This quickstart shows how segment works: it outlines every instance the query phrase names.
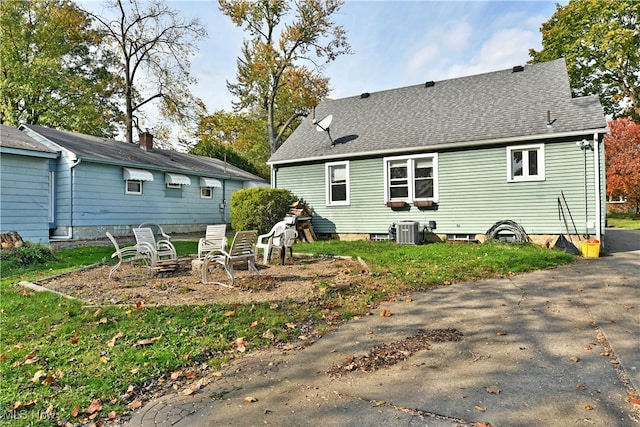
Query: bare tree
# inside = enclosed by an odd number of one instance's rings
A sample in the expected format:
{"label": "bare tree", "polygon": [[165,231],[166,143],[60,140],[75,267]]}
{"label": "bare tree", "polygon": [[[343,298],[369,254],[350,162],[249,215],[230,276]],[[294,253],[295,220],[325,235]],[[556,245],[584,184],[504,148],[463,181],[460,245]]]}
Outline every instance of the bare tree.
{"label": "bare tree", "polygon": [[124,80],[122,91],[125,111],[124,120],[126,142],[133,142],[133,128],[141,130],[140,120],[145,106],[158,100],[158,107],[162,115],[175,123],[183,124],[204,110],[203,102],[192,95],[188,85],[196,80],[190,75],[190,58],[197,50],[195,43],[206,36],[207,32],[197,19],[187,20],[176,11],[169,8],[164,0],[155,0],[145,2],[146,8],[141,8],[141,0],[109,0],[108,7],[113,10],[112,19],[90,13],[106,34],[106,38],[119,61],[116,65]]}

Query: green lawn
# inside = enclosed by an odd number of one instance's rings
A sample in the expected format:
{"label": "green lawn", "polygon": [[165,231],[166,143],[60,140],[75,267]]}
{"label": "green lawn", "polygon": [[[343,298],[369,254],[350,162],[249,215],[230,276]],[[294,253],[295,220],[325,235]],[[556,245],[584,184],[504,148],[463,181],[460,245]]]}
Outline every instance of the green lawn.
{"label": "green lawn", "polygon": [[611,212],[607,213],[607,223],[609,227],[621,228],[625,229],[640,230],[640,216],[635,215],[633,211],[620,213],[616,212]]}
{"label": "green lawn", "polygon": [[[54,260],[41,259],[35,248],[29,248],[29,259],[43,262],[34,266],[22,267],[7,259],[2,260],[0,312],[0,416],[14,425],[55,425],[65,419],[74,424],[87,423],[129,412],[146,401],[145,387],[151,384],[180,389],[203,374],[212,375],[222,364],[241,355],[243,347],[248,351],[292,341],[302,334],[308,335],[310,327],[319,334],[330,332],[339,322],[367,312],[383,299],[416,290],[426,290],[436,285],[547,268],[573,261],[573,256],[561,251],[536,247],[532,245],[487,244],[449,244],[441,243],[418,246],[397,245],[391,242],[355,242],[322,241],[295,245],[295,251],[302,253],[360,256],[369,265],[373,274],[354,280],[348,285],[320,282],[323,296],[303,301],[282,301],[278,303],[163,307],[108,306],[92,307],[48,293],[37,293],[16,285],[21,280],[35,281],[40,278],[99,262],[110,262],[111,247],[86,247],[57,251]],[[196,242],[179,242],[175,243],[179,255],[196,253]]]}

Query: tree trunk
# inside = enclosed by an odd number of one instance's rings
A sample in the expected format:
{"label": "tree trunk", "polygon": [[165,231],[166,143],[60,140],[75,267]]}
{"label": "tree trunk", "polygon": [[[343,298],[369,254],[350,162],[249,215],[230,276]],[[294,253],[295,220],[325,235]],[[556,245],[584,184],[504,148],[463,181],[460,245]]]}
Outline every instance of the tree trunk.
{"label": "tree trunk", "polygon": [[273,155],[278,148],[278,139],[276,136],[276,130],[274,127],[274,117],[273,104],[268,102],[267,107],[267,120],[268,134],[270,149],[270,153]]}
{"label": "tree trunk", "polygon": [[130,85],[126,90],[126,96],[125,94],[126,102],[126,111],[124,119],[125,123],[125,140],[129,143],[133,143],[133,110],[132,91]]}

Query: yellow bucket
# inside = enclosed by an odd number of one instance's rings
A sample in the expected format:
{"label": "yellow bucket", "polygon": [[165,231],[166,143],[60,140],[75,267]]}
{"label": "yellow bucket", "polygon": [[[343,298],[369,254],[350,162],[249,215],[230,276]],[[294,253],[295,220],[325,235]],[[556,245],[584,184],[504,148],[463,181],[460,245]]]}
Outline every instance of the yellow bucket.
{"label": "yellow bucket", "polygon": [[597,240],[588,240],[584,242],[581,242],[580,247],[581,253],[583,257],[588,258],[598,258],[600,251],[600,242]]}

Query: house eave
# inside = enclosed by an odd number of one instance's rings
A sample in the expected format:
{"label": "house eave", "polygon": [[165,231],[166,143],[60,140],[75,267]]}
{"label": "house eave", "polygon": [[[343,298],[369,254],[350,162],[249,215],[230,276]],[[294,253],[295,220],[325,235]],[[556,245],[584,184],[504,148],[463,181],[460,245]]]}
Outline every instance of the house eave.
{"label": "house eave", "polygon": [[602,128],[586,129],[582,130],[549,134],[545,134],[518,136],[504,138],[437,144],[426,146],[401,148],[359,152],[347,153],[336,155],[332,154],[324,156],[290,159],[278,161],[268,161],[267,164],[272,167],[295,163],[302,163],[362,157],[366,157],[385,156],[391,154],[396,154],[409,153],[423,151],[438,151],[456,148],[470,148],[493,145],[508,144],[516,142],[533,141],[537,141],[545,139],[558,139],[577,136],[581,136],[597,134],[606,134],[609,130],[607,126]]}
{"label": "house eave", "polygon": [[59,157],[59,154],[56,152],[48,152],[32,150],[14,148],[6,147],[0,147],[0,153],[8,154],[12,154],[32,157],[36,157],[52,159]]}
{"label": "house eave", "polygon": [[115,161],[107,159],[89,157],[80,155],[76,157],[86,163],[106,164],[105,165],[126,167],[150,170],[163,173],[170,173],[194,175],[213,178],[217,179],[228,180],[230,179],[244,182],[255,181],[249,178],[236,176],[229,174],[215,174],[201,172],[183,168],[165,168],[154,165],[137,163],[138,162]]}

